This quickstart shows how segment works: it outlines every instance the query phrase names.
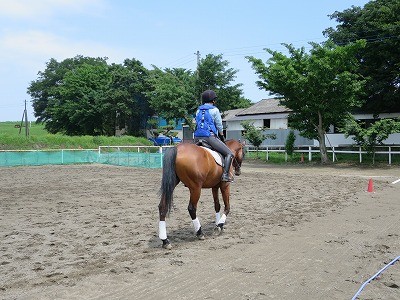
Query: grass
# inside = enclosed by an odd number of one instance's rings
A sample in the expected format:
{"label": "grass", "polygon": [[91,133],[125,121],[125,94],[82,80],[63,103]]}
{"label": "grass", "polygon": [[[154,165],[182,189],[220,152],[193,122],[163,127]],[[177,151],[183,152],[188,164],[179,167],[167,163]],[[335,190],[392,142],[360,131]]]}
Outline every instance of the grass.
{"label": "grass", "polygon": [[51,149],[94,149],[101,145],[117,146],[132,145],[152,145],[152,143],[145,138],[141,137],[124,136],[120,137],[92,136],[68,136],[60,134],[51,134],[46,131],[43,124],[37,124],[32,122],[29,126],[29,135],[27,138],[25,132],[25,127],[21,128],[18,128],[14,125],[20,125],[20,122],[0,122],[0,150],[28,150]]}
{"label": "grass", "polygon": [[[313,153],[311,162],[308,159],[308,154],[304,153],[303,156],[303,162],[301,162],[301,153],[295,153],[291,156],[287,156],[287,160],[286,161],[285,153],[269,152],[268,157],[268,162],[266,159],[266,153],[260,151],[257,156],[257,152],[246,152],[246,158],[244,159],[254,160],[267,163],[276,164],[317,164],[321,162],[321,157],[319,153]],[[372,154],[363,154],[361,164],[359,161],[359,155],[357,154],[338,153],[336,156],[335,163],[342,163],[367,166],[372,166]],[[377,154],[375,158],[375,165],[378,166],[388,165],[388,154]],[[400,155],[392,155],[392,165],[400,165]],[[331,153],[327,155],[332,163],[332,155]]]}

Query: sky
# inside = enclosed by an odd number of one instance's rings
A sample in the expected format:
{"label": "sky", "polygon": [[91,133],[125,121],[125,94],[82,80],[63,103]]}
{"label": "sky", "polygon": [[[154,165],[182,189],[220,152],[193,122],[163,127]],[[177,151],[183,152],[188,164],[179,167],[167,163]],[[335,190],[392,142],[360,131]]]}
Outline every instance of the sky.
{"label": "sky", "polygon": [[309,42],[321,43],[326,40],[322,32],[329,27],[334,27],[338,24],[327,16],[337,11],[342,11],[354,5],[363,7],[368,1],[364,0],[249,0],[245,1],[233,0],[205,0],[199,1],[167,0],[15,0],[0,0],[0,121],[21,121],[24,113],[24,104],[26,100],[28,120],[32,121],[36,120],[27,89],[31,82],[38,79],[38,72],[45,70],[47,62],[52,58],[60,61],[80,55],[92,57],[108,57],[108,62],[122,64],[126,58],[140,60],[148,70],[154,65],[161,69],[178,67],[195,71],[197,63],[197,50],[203,59],[207,54],[222,55],[223,59],[229,62],[229,67],[238,71],[235,83],[242,83],[243,96],[254,102],[271,97],[267,91],[258,89],[256,82],[258,78],[245,56],[253,56],[266,62],[270,55],[263,49],[267,48],[285,53],[282,43],[292,44],[297,48],[303,47],[310,50]]}

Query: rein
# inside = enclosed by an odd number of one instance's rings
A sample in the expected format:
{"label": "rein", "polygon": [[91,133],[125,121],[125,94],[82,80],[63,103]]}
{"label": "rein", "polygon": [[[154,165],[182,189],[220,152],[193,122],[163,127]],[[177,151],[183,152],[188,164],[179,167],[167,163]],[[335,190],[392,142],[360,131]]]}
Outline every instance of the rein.
{"label": "rein", "polygon": [[[235,154],[233,157],[233,162],[232,164],[235,169],[236,170],[240,172],[241,170],[241,161],[240,164],[238,159]],[[242,161],[244,157],[243,146],[242,148],[242,159],[241,157]],[[234,153],[235,151],[236,153],[241,150],[239,149],[235,149]]]}
{"label": "rein", "polygon": [[241,163],[240,165],[236,157],[234,155],[233,160],[233,164],[234,168],[239,170],[240,172],[241,167]]}

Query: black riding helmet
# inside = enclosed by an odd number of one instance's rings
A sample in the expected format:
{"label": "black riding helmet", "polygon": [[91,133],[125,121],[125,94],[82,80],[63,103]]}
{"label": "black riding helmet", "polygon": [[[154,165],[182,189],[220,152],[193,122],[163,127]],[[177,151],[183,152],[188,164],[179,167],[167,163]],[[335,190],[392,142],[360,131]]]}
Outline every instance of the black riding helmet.
{"label": "black riding helmet", "polygon": [[210,103],[214,101],[217,97],[216,93],[212,90],[207,90],[203,92],[201,96],[202,99],[202,103]]}

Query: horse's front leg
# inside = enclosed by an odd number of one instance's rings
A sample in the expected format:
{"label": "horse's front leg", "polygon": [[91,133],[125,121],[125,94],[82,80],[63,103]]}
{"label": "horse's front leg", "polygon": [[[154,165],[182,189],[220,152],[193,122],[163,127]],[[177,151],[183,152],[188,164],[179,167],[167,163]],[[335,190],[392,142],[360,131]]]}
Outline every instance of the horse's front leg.
{"label": "horse's front leg", "polygon": [[[230,184],[222,184],[220,188],[221,190],[222,197],[224,202],[224,212],[219,218],[219,215],[216,215],[217,219],[216,231],[214,231],[218,234],[220,234],[223,230],[227,215],[229,214],[230,210],[230,203],[229,199],[230,195]],[[215,198],[214,189],[213,190],[214,201],[215,203]],[[216,192],[218,198],[218,188]],[[219,200],[218,203],[219,205]]]}
{"label": "horse's front leg", "polygon": [[197,206],[200,196],[201,192],[201,188],[199,187],[200,188],[190,189],[190,199],[188,207],[188,211],[190,216],[192,220],[192,225],[193,223],[195,233],[198,238],[198,239],[203,240],[205,239],[204,234],[203,234],[200,222],[197,216]]}

